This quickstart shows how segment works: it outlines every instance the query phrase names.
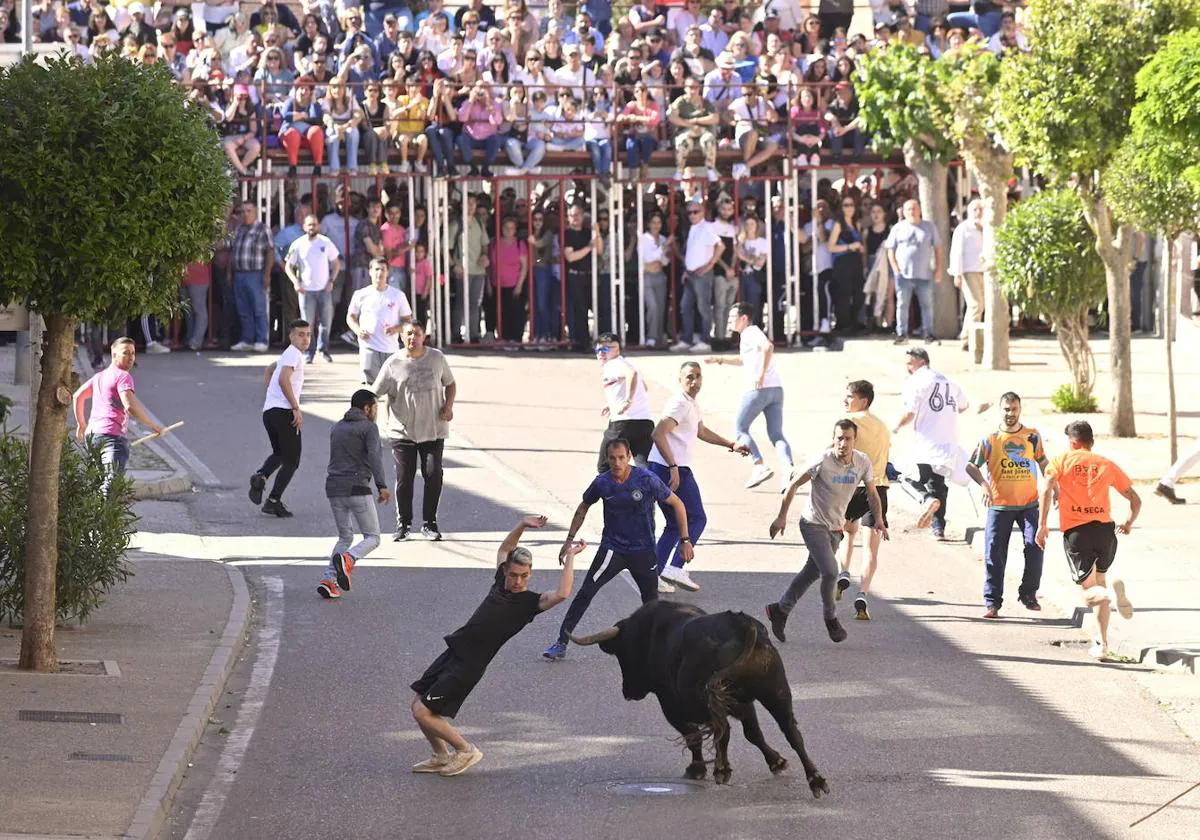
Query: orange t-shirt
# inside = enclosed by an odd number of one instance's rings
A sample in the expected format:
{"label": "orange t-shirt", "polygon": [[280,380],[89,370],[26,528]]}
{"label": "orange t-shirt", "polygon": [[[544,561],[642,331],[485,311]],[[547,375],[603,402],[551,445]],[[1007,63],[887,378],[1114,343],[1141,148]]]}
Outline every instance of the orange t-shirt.
{"label": "orange t-shirt", "polygon": [[1057,480],[1060,488],[1059,507],[1059,525],[1062,532],[1089,522],[1111,522],[1109,495],[1110,486],[1123,493],[1131,488],[1131,481],[1121,468],[1107,458],[1085,449],[1075,449],[1053,458],[1046,470],[1046,476]]}

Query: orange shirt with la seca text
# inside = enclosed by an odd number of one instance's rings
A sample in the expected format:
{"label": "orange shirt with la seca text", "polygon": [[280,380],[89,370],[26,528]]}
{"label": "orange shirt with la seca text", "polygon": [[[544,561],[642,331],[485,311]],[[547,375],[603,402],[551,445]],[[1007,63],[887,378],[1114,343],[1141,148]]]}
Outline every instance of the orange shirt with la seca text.
{"label": "orange shirt with la seca text", "polygon": [[1046,471],[1048,477],[1057,480],[1060,488],[1059,505],[1059,525],[1062,532],[1089,522],[1111,522],[1109,491],[1110,487],[1123,493],[1131,488],[1131,481],[1119,466],[1105,457],[1085,449],[1070,450],[1052,459]]}

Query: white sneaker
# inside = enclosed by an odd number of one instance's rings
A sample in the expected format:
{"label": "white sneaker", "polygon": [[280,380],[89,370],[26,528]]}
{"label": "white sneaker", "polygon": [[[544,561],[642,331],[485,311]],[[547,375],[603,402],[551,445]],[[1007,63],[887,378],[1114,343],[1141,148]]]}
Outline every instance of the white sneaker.
{"label": "white sneaker", "polygon": [[1109,648],[1103,644],[1100,640],[1096,640],[1089,649],[1088,653],[1093,659],[1103,660],[1109,658],[1111,652]]}
{"label": "white sneaker", "polygon": [[162,354],[171,353],[170,348],[159,342],[150,342],[146,344],[145,352],[151,354]]}
{"label": "white sneaker", "polygon": [[819,154],[815,153],[811,154],[809,159],[812,166],[820,166],[821,160]]}
{"label": "white sneaker", "polygon": [[667,582],[666,580],[659,576],[658,581],[658,592],[661,594],[670,594],[676,592],[676,587]]}
{"label": "white sneaker", "polygon": [[402,174],[407,173],[411,171],[411,165],[407,162],[403,162],[399,164],[397,171]]}
{"label": "white sneaker", "polygon": [[516,166],[509,166],[504,168],[504,174],[508,176],[517,176],[523,174],[522,169]]}
{"label": "white sneaker", "polygon": [[645,343],[648,348],[656,348],[657,342],[655,338],[650,338]]}
{"label": "white sneaker", "polygon": [[780,475],[781,482],[779,491],[781,495],[786,494],[793,480],[792,468],[790,468]]}
{"label": "white sneaker", "polygon": [[483,756],[482,752],[473,746],[469,745],[469,749],[465,751],[457,751],[452,754],[446,764],[438,771],[440,776],[457,776],[481,760]]}
{"label": "white sneaker", "polygon": [[829,333],[831,330],[831,324],[828,318],[823,318],[820,320],[819,331],[821,333]]}
{"label": "white sneaker", "polygon": [[718,172],[714,169],[708,169],[707,174],[708,180],[713,183],[717,182],[719,180],[719,176]]}
{"label": "white sneaker", "polygon": [[413,168],[414,172],[421,174],[425,174],[427,171],[426,164],[417,162],[413,164]]}
{"label": "white sneaker", "polygon": [[807,166],[809,162],[807,156],[801,154],[794,158],[794,164],[798,167],[803,167]]}
{"label": "white sneaker", "polygon": [[754,466],[744,486],[747,490],[758,486],[772,477],[774,474],[773,470],[764,463],[761,463]]}
{"label": "white sneaker", "polygon": [[1111,585],[1117,610],[1119,614],[1122,618],[1127,620],[1133,617],[1134,611],[1133,605],[1128,598],[1126,593],[1124,580],[1119,579],[1114,579]]}
{"label": "white sneaker", "polygon": [[[241,352],[246,352],[253,349],[253,344],[243,341],[239,341],[230,347],[230,351]],[[150,349],[154,345],[149,345],[147,348],[147,352],[155,352]]]}
{"label": "white sneaker", "polygon": [[683,175],[682,171],[677,170],[673,175],[673,179],[678,182],[683,180]]}
{"label": "white sneaker", "polygon": [[265,352],[269,349],[269,345],[265,342],[260,342],[253,345],[253,350],[256,352]]}
{"label": "white sneaker", "polygon": [[683,568],[667,565],[664,569],[660,577],[675,585],[690,592],[697,592],[701,587],[693,581],[687,571]]}
{"label": "white sneaker", "polygon": [[669,347],[670,352],[684,352],[693,348],[686,341],[680,340]]}
{"label": "white sneaker", "polygon": [[706,353],[711,352],[712,349],[710,344],[702,341],[699,341],[690,346],[690,350],[695,353]]}
{"label": "white sneaker", "polygon": [[749,175],[749,169],[747,165],[743,163],[735,163],[732,169],[732,176],[734,180],[738,180]]}

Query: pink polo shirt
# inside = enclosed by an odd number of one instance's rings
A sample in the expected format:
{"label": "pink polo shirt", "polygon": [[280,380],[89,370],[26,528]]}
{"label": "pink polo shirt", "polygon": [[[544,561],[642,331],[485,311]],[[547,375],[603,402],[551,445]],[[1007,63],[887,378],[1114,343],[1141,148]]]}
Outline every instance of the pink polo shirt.
{"label": "pink polo shirt", "polygon": [[398,255],[389,260],[389,265],[394,268],[401,269],[406,268],[407,252],[402,247],[406,242],[407,236],[405,228],[400,225],[392,226],[390,222],[385,222],[381,227],[382,244],[385,250],[399,249]]}
{"label": "pink polo shirt", "polygon": [[433,275],[432,261],[427,257],[420,260],[414,260],[414,262],[411,279],[414,285],[414,294],[421,296],[428,295]]}
{"label": "pink polo shirt", "polygon": [[477,104],[468,100],[461,105],[458,114],[467,134],[475,140],[485,140],[497,133],[497,129],[503,118],[499,109],[489,99],[487,103]]}
{"label": "pink polo shirt", "polygon": [[493,244],[493,249],[497,288],[514,288],[522,278],[520,260],[527,252],[526,243],[519,240],[514,240],[510,243],[498,238]]}
{"label": "pink polo shirt", "polygon": [[118,367],[114,363],[93,376],[91,380],[92,390],[91,407],[86,433],[93,435],[110,435],[125,437],[128,431],[128,414],[125,409],[120,394],[129,391],[134,391],[134,380],[129,372]]}

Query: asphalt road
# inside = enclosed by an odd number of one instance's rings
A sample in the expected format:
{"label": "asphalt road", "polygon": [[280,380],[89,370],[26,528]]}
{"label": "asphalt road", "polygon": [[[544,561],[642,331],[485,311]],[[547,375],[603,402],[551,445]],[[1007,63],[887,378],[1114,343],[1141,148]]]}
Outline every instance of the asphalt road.
{"label": "asphalt road", "polygon": [[[851,638],[836,646],[825,636],[815,591],[797,608],[783,653],[808,751],[832,787],[829,797],[813,800],[797,763],[777,778],[735,728],[730,754],[734,783],[655,791],[681,782],[686,759],[653,699],[634,704],[622,700],[618,664],[595,648],[573,649],[562,663],[546,664],[538,654],[553,638],[565,608],[540,617],[503,649],[456,721],[486,756],[476,768],[455,779],[412,775],[408,768],[428,751],[408,712],[409,684],[443,648],[441,637],[463,622],[490,586],[495,545],[520,513],[537,510],[563,525],[564,507],[586,483],[598,438],[594,373],[580,360],[539,359],[535,373],[526,356],[453,358],[463,396],[448,457],[442,544],[385,545],[355,576],[355,589],[338,603],[318,600],[319,558],[332,543],[323,483],[329,422],[341,414],[354,383],[350,357],[311,369],[306,388],[305,461],[286,499],[298,516],[289,521],[261,517],[245,499],[244,481],[266,453],[259,418],[262,357],[185,357],[143,359],[136,374],[140,396],[163,419],[187,419],[181,438],[227,486],[156,508],[141,526],[187,552],[256,561],[245,568],[259,602],[259,629],[232,684],[221,731],[213,725],[172,818],[172,838],[676,837],[1081,838],[1196,838],[1200,803],[1196,792],[1130,828],[1200,779],[1197,746],[1119,670],[1088,661],[1081,637],[1061,616],[1010,611],[1013,619],[997,624],[979,620],[978,565],[919,536],[900,533],[889,546],[870,623],[844,619]],[[698,547],[701,593],[681,596],[711,611],[740,609],[760,617],[763,604],[776,598],[802,559],[795,545],[772,545],[757,534],[771,517],[777,497],[712,478],[711,531]],[[636,607],[634,592],[618,579],[596,598],[580,629],[600,629]],[[556,580],[552,548],[535,546],[535,589],[551,588]],[[783,752],[787,744],[772,722],[763,720],[768,741]],[[726,461],[707,451],[699,462],[711,477]],[[789,432],[808,434],[807,422],[789,418]],[[509,429],[535,430],[517,441]],[[230,744],[245,751],[231,764]],[[463,440],[485,441],[483,453]]]}

